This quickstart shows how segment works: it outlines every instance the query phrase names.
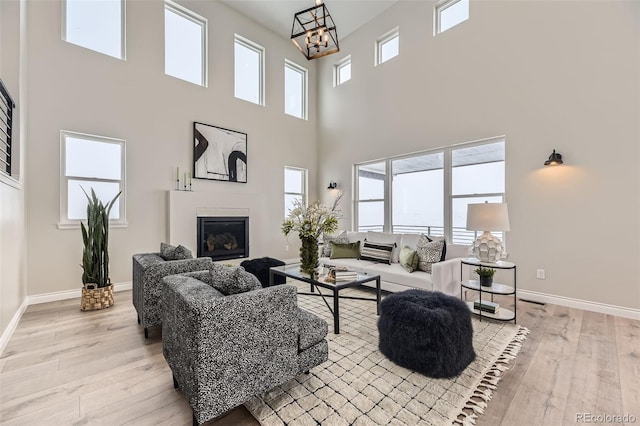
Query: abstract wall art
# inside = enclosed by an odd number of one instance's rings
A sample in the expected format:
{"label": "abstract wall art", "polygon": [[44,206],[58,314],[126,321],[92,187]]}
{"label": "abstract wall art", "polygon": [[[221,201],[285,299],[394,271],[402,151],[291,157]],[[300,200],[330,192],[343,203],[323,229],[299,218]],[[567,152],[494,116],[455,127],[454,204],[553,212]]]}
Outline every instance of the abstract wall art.
{"label": "abstract wall art", "polygon": [[197,122],[194,122],[194,178],[245,183],[247,182],[247,134],[240,132],[220,127]]}

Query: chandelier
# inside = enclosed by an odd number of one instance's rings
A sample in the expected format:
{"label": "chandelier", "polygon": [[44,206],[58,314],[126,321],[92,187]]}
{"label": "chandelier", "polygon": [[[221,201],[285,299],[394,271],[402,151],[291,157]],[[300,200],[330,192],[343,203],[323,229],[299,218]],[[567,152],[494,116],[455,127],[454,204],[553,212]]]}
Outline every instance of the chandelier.
{"label": "chandelier", "polygon": [[291,39],[304,56],[309,60],[314,59],[334,53],[339,52],[339,46],[336,27],[334,22],[327,8],[321,0],[316,0],[316,5],[295,14],[291,34]]}

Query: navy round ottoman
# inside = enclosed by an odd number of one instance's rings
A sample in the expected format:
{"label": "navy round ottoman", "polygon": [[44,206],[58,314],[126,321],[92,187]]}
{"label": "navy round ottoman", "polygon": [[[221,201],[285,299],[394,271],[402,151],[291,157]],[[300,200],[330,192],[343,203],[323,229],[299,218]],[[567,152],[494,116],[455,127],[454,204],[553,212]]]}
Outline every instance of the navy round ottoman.
{"label": "navy round ottoman", "polygon": [[471,313],[465,302],[457,298],[440,293],[414,289],[392,294],[383,299],[380,305],[380,315],[378,323],[379,337],[379,349],[388,359],[401,366],[435,378],[446,378],[458,375],[476,358],[472,342],[473,330],[471,322]]}

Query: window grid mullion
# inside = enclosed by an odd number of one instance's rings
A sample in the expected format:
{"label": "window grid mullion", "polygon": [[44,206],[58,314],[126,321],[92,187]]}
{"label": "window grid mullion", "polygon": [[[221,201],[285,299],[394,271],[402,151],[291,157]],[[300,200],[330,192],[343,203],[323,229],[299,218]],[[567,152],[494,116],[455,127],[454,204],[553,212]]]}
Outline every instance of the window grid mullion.
{"label": "window grid mullion", "polygon": [[443,192],[444,196],[443,205],[443,218],[444,234],[447,241],[453,242],[453,215],[452,186],[452,148],[447,148],[443,150],[443,165],[444,169],[443,178],[443,186],[444,184]]}

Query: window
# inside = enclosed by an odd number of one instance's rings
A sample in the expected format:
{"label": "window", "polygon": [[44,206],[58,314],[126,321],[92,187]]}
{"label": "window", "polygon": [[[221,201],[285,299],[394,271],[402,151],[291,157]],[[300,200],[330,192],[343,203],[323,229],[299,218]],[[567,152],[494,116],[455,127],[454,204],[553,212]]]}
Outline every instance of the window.
{"label": "window", "polygon": [[[453,243],[469,244],[477,238],[477,232],[466,230],[467,205],[471,203],[480,203],[484,202],[495,203],[503,203],[505,188],[505,156],[504,141],[454,149],[451,150],[452,161],[451,184],[452,210],[452,238]],[[498,237],[504,241],[504,233],[494,233]]]}
{"label": "window", "polygon": [[[392,180],[392,217],[391,228],[393,233],[422,233],[439,236],[444,235],[444,152],[438,152],[429,154],[391,160]],[[423,190],[429,188],[428,192]]]}
{"label": "window", "polygon": [[125,59],[125,40],[124,31],[125,13],[124,0],[105,0],[97,1],[75,0],[66,0],[63,4],[64,9],[63,14],[63,37],[65,41],[120,59]]}
{"label": "window", "polygon": [[165,74],[202,86],[207,86],[207,20],[187,9],[177,4],[167,0],[165,4]]}
{"label": "window", "polygon": [[385,228],[385,210],[386,162],[381,162],[357,166],[357,229],[360,231],[383,231]]}
{"label": "window", "polygon": [[235,34],[235,74],[234,89],[235,97],[241,99],[260,105],[264,105],[264,48]]}
{"label": "window", "polygon": [[[505,186],[505,142],[503,137],[491,139],[408,156],[390,158],[380,162],[356,165],[356,201],[355,206],[356,228],[360,231],[372,230],[399,233],[424,233],[437,236],[443,235],[454,244],[469,244],[477,237],[476,232],[466,230],[466,216],[468,203],[503,202]],[[496,233],[503,240],[504,235]]]}
{"label": "window", "polygon": [[285,113],[301,119],[307,119],[307,104],[308,88],[307,77],[308,73],[306,69],[295,64],[289,61],[285,60],[284,75],[285,85],[284,83],[285,107]]}
{"label": "window", "polygon": [[399,32],[398,27],[379,38],[376,42],[375,61],[375,65],[381,64],[399,55]]}
{"label": "window", "polygon": [[[86,212],[87,200],[83,190],[90,194],[92,188],[98,197],[105,203],[114,198],[117,193],[125,190],[125,141],[111,138],[83,134],[65,131],[61,131],[61,219],[59,228],[79,227],[79,221],[86,219]],[[110,219],[114,225],[126,225],[125,214],[125,197],[123,193],[116,201],[110,213]]]}
{"label": "window", "polygon": [[286,219],[290,211],[294,208],[295,200],[304,205],[307,205],[307,170],[299,168],[291,167],[286,166],[284,170],[284,215]]}
{"label": "window", "polygon": [[0,170],[9,176],[12,176],[12,141],[13,111],[15,105],[4,83],[0,79]]}
{"label": "window", "polygon": [[334,65],[334,86],[340,85],[351,79],[351,57],[350,55],[345,58],[341,60],[338,64]]}
{"label": "window", "polygon": [[449,0],[436,5],[434,14],[435,18],[434,31],[436,35],[445,31],[455,26],[469,18],[469,0]]}

